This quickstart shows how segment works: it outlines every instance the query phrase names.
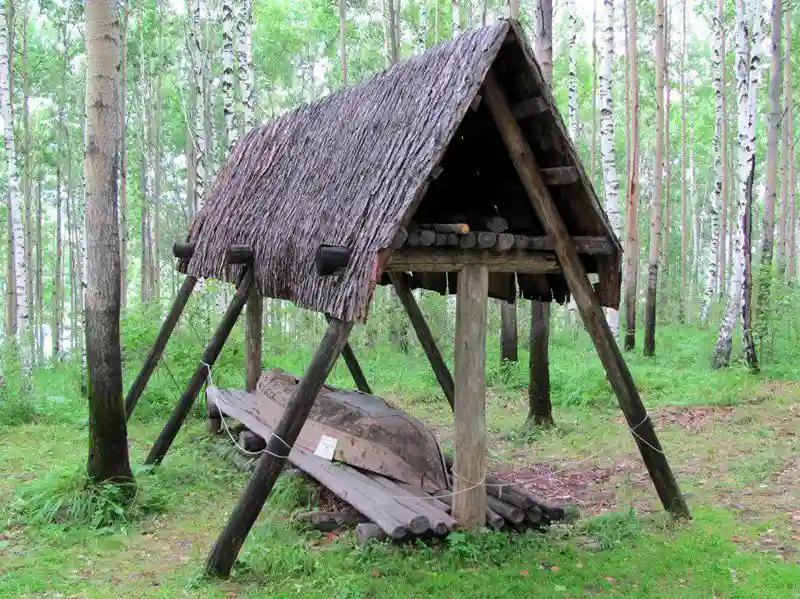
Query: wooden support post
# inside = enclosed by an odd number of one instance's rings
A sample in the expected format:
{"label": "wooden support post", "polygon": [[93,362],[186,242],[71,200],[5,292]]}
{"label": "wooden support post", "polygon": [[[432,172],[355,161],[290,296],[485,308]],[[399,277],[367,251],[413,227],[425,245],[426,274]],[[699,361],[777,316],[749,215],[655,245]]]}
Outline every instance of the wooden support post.
{"label": "wooden support post", "polygon": [[250,289],[253,284],[253,274],[252,267],[247,267],[234,296],[220,324],[206,347],[186,388],[152,448],[145,462],[147,464],[159,463],[168,451],[194,402],[208,374],[208,369],[212,367],[218,357],[246,302]]}
{"label": "wooden support post", "polygon": [[[368,383],[358,360],[349,342],[347,342],[344,347],[341,353],[344,359],[350,373],[358,390],[364,393],[372,395],[372,391]],[[331,321],[331,317],[326,314],[326,319],[329,324]]]}
{"label": "wooden support post", "polygon": [[517,310],[516,305],[505,301],[500,301],[501,315],[501,362],[507,360],[513,362],[518,362],[518,344],[517,321]]}
{"label": "wooden support post", "polygon": [[224,529],[214,545],[207,559],[205,568],[207,573],[223,577],[229,575],[244,541],[268,497],[305,422],[319,392],[340,354],[352,328],[352,323],[332,319],[329,323],[325,334],[302,378],[298,384],[273,434],[268,440],[266,452],[262,454],[247,486]]}
{"label": "wooden support post", "polygon": [[689,517],[689,510],[659,442],[648,414],[642,402],[632,377],[606,321],[600,302],[593,289],[563,220],[539,173],[533,153],[510,109],[505,94],[491,70],[484,82],[485,99],[534,210],[547,233],[556,239],[555,251],[567,282],[611,384],[664,508],[678,516]]}
{"label": "wooden support post", "polygon": [[453,516],[464,529],[474,529],[485,525],[486,489],[481,483],[485,476],[486,428],[485,403],[485,351],[488,302],[488,271],[486,267],[468,266],[459,273],[458,280],[456,315],[455,365],[454,481]]}
{"label": "wooden support post", "polygon": [[251,392],[255,390],[262,371],[263,315],[263,299],[257,287],[254,283],[251,288],[247,301],[245,329],[245,363],[246,389]]}
{"label": "wooden support post", "polygon": [[126,417],[129,419],[161,357],[171,335],[196,285],[197,279],[191,275],[187,275],[180,289],[148,355],[139,373],[125,398]]}
{"label": "wooden support post", "polygon": [[406,274],[397,272],[390,272],[389,276],[393,286],[407,314],[445,396],[452,409],[454,405],[454,398],[455,394],[453,378],[441,354],[424,317],[407,283]]}

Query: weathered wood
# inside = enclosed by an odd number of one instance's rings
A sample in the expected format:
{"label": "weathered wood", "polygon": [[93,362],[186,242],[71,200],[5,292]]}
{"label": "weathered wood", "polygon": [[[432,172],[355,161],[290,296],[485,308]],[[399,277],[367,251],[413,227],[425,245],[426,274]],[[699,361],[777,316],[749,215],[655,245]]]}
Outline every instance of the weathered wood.
{"label": "weathered wood", "polygon": [[434,166],[433,166],[430,172],[430,177],[429,175],[430,180],[435,180],[439,178],[443,172],[444,168],[440,165],[436,165]]}
{"label": "weathered wood", "polygon": [[613,389],[664,507],[679,516],[688,517],[689,511],[654,430],[652,423],[642,402],[632,377],[606,321],[600,302],[593,289],[563,220],[539,173],[533,153],[512,114],[505,95],[491,70],[484,82],[484,97],[535,212],[548,234],[556,239],[555,251],[572,294],[597,351]]}
{"label": "weathered wood", "polygon": [[370,541],[378,541],[386,539],[387,535],[381,527],[373,523],[361,523],[356,526],[355,533],[357,546],[362,547],[366,546]]}
{"label": "weathered wood", "polygon": [[[561,269],[555,254],[551,252],[509,251],[502,253],[490,250],[462,250],[431,248],[410,248],[393,251],[385,270],[391,272],[447,272],[458,271],[467,266],[482,266],[493,272],[543,274],[559,273]],[[486,234],[495,237],[491,232]]]}
{"label": "weathered wood", "polygon": [[[610,255],[615,251],[612,243],[607,237],[599,236],[574,236],[571,241],[579,254]],[[515,235],[514,247],[520,249],[524,249],[540,251],[554,251],[556,246],[556,242],[555,238],[546,236],[533,236]]]}
{"label": "weathered wood", "polygon": [[537,425],[548,426],[553,425],[552,407],[550,391],[549,354],[550,322],[550,303],[534,300],[531,303],[530,343],[529,364],[529,412],[526,420]]}
{"label": "weathered wood", "polygon": [[470,232],[470,228],[468,224],[464,223],[432,223],[428,224],[421,224],[419,225],[421,229],[430,229],[437,233],[443,233],[447,234],[449,233],[464,234]]}
{"label": "weathered wood", "polygon": [[442,512],[449,515],[451,512],[449,504],[436,497],[436,493],[444,493],[445,491],[441,490],[436,492],[432,495],[418,487],[401,482],[396,482],[399,486],[416,496],[421,498],[428,502]]}
{"label": "weathered wood", "polygon": [[481,232],[476,232],[477,236],[477,247],[482,249],[486,249],[494,247],[496,243],[497,239],[497,234],[487,231],[479,231]]}
{"label": "weathered wood", "polygon": [[193,256],[195,249],[195,243],[175,243],[173,246],[173,254],[176,258],[183,259],[189,259]]}
{"label": "weathered wood", "polygon": [[[341,352],[350,373],[358,390],[371,395],[372,393],[371,389],[368,383],[358,360],[349,342],[347,342]],[[326,315],[326,320],[330,323],[330,316]]]}
{"label": "weathered wood", "polygon": [[518,341],[517,318],[517,309],[516,305],[505,301],[501,301],[501,361],[505,361],[518,362]]}
{"label": "weathered wood", "polygon": [[580,181],[580,175],[577,167],[567,166],[569,167],[563,167],[543,168],[538,170],[545,184],[549,186],[555,186],[572,184]]}
{"label": "weathered wood", "polygon": [[250,391],[254,390],[262,370],[263,311],[263,300],[256,285],[253,285],[250,291],[245,312],[245,372],[246,388]]}
{"label": "weathered wood", "polygon": [[391,246],[394,249],[398,249],[404,246],[408,238],[408,232],[404,227],[400,227],[396,233],[393,239]]}
{"label": "weathered wood", "polygon": [[486,505],[491,509],[503,517],[504,519],[513,524],[519,524],[524,521],[526,512],[519,508],[489,495],[486,498]]}
{"label": "weathered wood", "polygon": [[470,249],[475,247],[477,243],[477,235],[473,232],[462,234],[459,235],[459,247],[463,249]]}
{"label": "weathered wood", "polygon": [[548,111],[549,107],[546,100],[540,97],[534,97],[522,101],[513,105],[511,109],[513,116],[516,120],[523,120],[530,117],[542,114]]}
{"label": "weathered wood", "polygon": [[[525,521],[529,523],[535,524],[541,522],[544,516],[541,508],[537,506],[530,509],[525,512]],[[559,520],[563,518],[563,513],[561,518],[547,518],[550,520]]]}
{"label": "weathered wood", "polygon": [[510,250],[514,244],[514,235],[506,233],[497,234],[497,239],[494,248],[495,250],[504,251]]}
{"label": "weathered wood", "polygon": [[459,245],[459,234],[454,233],[451,233],[447,234],[447,240],[446,245],[454,247]]}
{"label": "weathered wood", "polygon": [[173,303],[169,313],[163,323],[155,341],[125,399],[126,417],[129,419],[148,383],[161,357],[169,339],[193,291],[197,281],[195,277],[187,275]]}
{"label": "weathered wood", "polygon": [[[485,512],[486,524],[488,526],[494,530],[501,530],[506,522],[504,518],[487,505]],[[452,507],[453,497],[452,493],[444,491],[442,491],[435,494],[436,498],[447,505]]]}
{"label": "weathered wood", "polygon": [[494,216],[487,219],[486,224],[486,228],[491,232],[498,234],[507,231],[509,227],[508,222],[505,218],[498,216]]}
{"label": "weathered wood", "polygon": [[407,274],[390,272],[389,276],[393,286],[410,320],[421,345],[426,355],[443,392],[452,409],[454,405],[454,382],[451,374],[441,354],[424,317],[407,283]]}
{"label": "weathered wood", "polygon": [[315,253],[315,263],[316,271],[318,276],[340,276],[349,263],[352,253],[351,248],[340,246],[320,245]]}
{"label": "weathered wood", "polygon": [[209,373],[219,355],[245,304],[251,287],[253,283],[253,270],[248,267],[221,322],[205,349],[186,388],[150,451],[145,462],[147,464],[159,463],[164,457],[181,427]]}
{"label": "weathered wood", "polygon": [[453,516],[464,529],[473,529],[485,524],[486,490],[482,483],[485,473],[486,431],[485,400],[485,349],[488,300],[488,269],[483,266],[469,266],[460,271],[458,281],[456,314],[455,369],[454,468],[454,487]]}
{"label": "weathered wood", "polygon": [[322,532],[329,532],[352,527],[365,522],[362,515],[344,512],[315,511],[297,513],[293,517],[294,521],[308,525],[309,527]]}
{"label": "weathered wood", "polygon": [[244,430],[239,435],[238,443],[240,447],[249,452],[258,452],[263,450],[266,446],[266,441],[261,436],[254,432],[249,430]]}
{"label": "weathered wood", "polygon": [[435,241],[434,245],[438,247],[443,247],[447,245],[447,241],[448,239],[447,234],[437,232],[435,235]]}
{"label": "weathered wood", "polygon": [[471,103],[470,108],[472,111],[476,112],[479,110],[482,99],[482,97],[480,94],[476,94]]}
{"label": "weathered wood", "polygon": [[528,248],[529,244],[529,237],[525,235],[515,234],[514,237],[514,248],[523,250]]}
{"label": "weathered wood", "polygon": [[435,535],[442,536],[451,531],[456,525],[456,521],[445,512],[437,507],[438,501],[429,497],[427,500],[416,495],[388,479],[379,475],[371,474],[367,476],[374,482],[386,490],[387,494],[399,503],[412,511],[424,516],[428,519],[431,529]]}
{"label": "weathered wood", "polygon": [[252,248],[246,245],[232,245],[226,255],[226,264],[245,264],[250,262],[253,260],[254,254]]}
{"label": "weathered wood", "polygon": [[420,247],[421,245],[419,231],[409,231],[408,236],[406,242],[406,246],[411,247]]}
{"label": "weathered wood", "polygon": [[[245,490],[220,536],[215,543],[208,557],[205,568],[207,572],[225,577],[229,575],[243,543],[272,489],[319,392],[346,342],[353,325],[334,318],[328,325],[325,335],[321,341],[280,422],[269,439],[266,452],[262,456]],[[248,280],[253,281],[251,273]]]}
{"label": "weathered wood", "polygon": [[431,230],[424,229],[419,232],[420,245],[423,247],[429,247],[434,245],[436,241],[436,233]]}

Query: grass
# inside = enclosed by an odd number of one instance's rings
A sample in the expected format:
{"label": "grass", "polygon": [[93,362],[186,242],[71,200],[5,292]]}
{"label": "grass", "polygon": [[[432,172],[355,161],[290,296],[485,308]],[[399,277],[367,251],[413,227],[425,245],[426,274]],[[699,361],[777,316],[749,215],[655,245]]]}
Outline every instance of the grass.
{"label": "grass", "polygon": [[[232,578],[224,582],[202,577],[203,560],[236,501],[247,478],[213,453],[196,410],[160,468],[136,472],[140,492],[133,510],[117,513],[118,499],[88,486],[83,478],[87,429],[77,370],[73,364],[36,372],[34,401],[16,418],[9,400],[0,396],[0,597],[398,597],[518,597],[565,598],[612,596],[627,597],[800,598],[800,513],[795,499],[799,481],[790,465],[800,463],[796,435],[800,398],[800,360],[780,339],[774,340],[777,357],[756,377],[737,367],[712,373],[707,366],[713,335],[683,327],[662,327],[656,360],[626,355],[693,512],[691,523],[673,523],[663,516],[588,340],[555,330],[550,354],[557,429],[531,432],[521,428],[525,413],[526,354],[517,365],[499,365],[496,346],[489,346],[487,410],[491,457],[497,468],[548,467],[548,477],[580,500],[609,492],[607,505],[588,499],[577,522],[552,528],[547,534],[455,533],[445,542],[399,546],[379,543],[359,551],[350,533],[328,536],[297,529],[290,513],[308,497],[300,481],[283,476],[242,551]],[[380,345],[370,349],[362,336],[355,340],[356,351],[375,391],[432,424],[446,446],[451,439],[450,416],[424,358],[413,344],[405,356]],[[141,464],[178,392],[166,367],[180,381],[186,381],[200,344],[186,330],[179,332],[128,430],[133,464]],[[315,338],[294,344],[276,339],[268,363],[300,373]],[[218,363],[214,376],[217,384],[240,385],[241,341],[237,338]],[[133,376],[153,331],[139,331],[127,324],[125,343],[126,375]],[[332,383],[351,386],[347,371],[338,364]]]}

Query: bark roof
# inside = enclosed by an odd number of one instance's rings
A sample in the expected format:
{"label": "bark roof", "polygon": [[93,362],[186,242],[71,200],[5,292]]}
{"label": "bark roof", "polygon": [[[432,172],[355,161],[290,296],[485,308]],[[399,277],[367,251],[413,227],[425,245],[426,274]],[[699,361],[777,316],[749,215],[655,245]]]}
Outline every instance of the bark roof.
{"label": "bark roof", "polygon": [[[502,22],[486,28],[473,29],[406,62],[394,66],[362,84],[338,91],[312,104],[302,106],[256,128],[242,138],[224,164],[190,230],[188,240],[196,245],[192,259],[179,265],[181,271],[198,277],[237,280],[241,267],[225,268],[225,254],[231,245],[244,244],[254,248],[256,282],[263,297],[291,300],[300,306],[351,321],[365,320],[376,283],[380,282],[379,252],[389,247],[397,230],[416,214],[418,222],[478,221],[497,212],[508,219],[513,233],[543,234],[484,103],[470,109],[489,69],[493,69],[512,104],[541,97],[549,108],[543,115],[519,121],[541,167],[578,166],[580,181],[550,190],[572,235],[607,235],[615,247],[613,256],[583,258],[588,271],[600,274],[599,295],[605,305],[619,305],[620,247],[581,164],[521,30],[515,22]],[[564,301],[568,293],[564,277],[491,274],[490,294],[507,299],[521,296]],[[317,277],[313,259],[320,244],[351,247],[352,259],[341,277]],[[453,292],[455,273],[427,273],[411,277],[413,286]],[[430,176],[437,164],[443,169],[440,177]]]}

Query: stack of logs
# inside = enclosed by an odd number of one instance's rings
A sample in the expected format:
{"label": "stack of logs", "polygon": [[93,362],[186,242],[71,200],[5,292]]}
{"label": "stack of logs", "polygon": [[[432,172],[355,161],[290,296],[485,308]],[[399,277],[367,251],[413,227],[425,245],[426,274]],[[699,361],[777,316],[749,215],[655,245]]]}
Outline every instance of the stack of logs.
{"label": "stack of logs", "polygon": [[[297,519],[314,528],[325,531],[343,528],[356,524],[356,540],[361,545],[373,539],[412,540],[418,538],[443,537],[458,526],[451,514],[452,492],[442,491],[431,495],[416,487],[344,464],[327,461],[295,446],[290,455],[289,462],[354,509],[357,514],[338,511],[328,512],[309,512],[298,514]],[[522,530],[541,527],[564,518],[564,508],[551,504],[515,485],[493,477],[486,477],[487,500],[486,526],[494,530]],[[238,440],[241,447],[249,452],[262,450],[265,444],[263,438],[251,431],[243,428]],[[234,452],[233,457],[238,469],[251,470],[257,459],[242,452]],[[452,469],[452,459],[446,458],[448,469]]]}

